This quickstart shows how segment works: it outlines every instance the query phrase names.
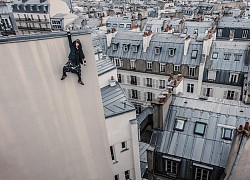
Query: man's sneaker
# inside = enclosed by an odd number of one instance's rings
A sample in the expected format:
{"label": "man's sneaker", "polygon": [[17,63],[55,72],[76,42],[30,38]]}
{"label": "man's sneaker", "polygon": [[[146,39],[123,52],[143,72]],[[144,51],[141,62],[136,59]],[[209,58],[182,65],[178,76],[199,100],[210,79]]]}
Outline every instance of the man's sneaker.
{"label": "man's sneaker", "polygon": [[78,83],[82,85],[84,85],[84,83],[80,80],[78,80]]}
{"label": "man's sneaker", "polygon": [[67,76],[68,75],[65,76],[64,74],[61,79],[62,80],[64,80]]}

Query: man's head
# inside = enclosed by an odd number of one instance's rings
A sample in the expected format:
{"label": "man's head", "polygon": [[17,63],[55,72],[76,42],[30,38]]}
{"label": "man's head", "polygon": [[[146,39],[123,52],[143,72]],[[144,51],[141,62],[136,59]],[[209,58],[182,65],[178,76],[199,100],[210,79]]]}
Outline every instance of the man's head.
{"label": "man's head", "polygon": [[81,48],[81,44],[79,39],[76,39],[73,44],[74,44],[74,47],[78,49],[79,48]]}

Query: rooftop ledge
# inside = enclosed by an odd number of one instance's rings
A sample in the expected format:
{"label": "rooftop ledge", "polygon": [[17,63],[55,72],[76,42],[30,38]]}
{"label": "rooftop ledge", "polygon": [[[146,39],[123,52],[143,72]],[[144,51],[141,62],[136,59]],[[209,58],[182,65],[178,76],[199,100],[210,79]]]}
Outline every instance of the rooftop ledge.
{"label": "rooftop ledge", "polygon": [[[46,39],[52,39],[64,37],[68,34],[67,33],[66,31],[59,31],[57,32],[40,33],[28,34],[23,35],[7,36],[0,36],[0,44],[10,43],[23,42],[30,41],[34,41]],[[83,35],[91,34],[92,33],[88,30],[77,30],[75,31],[70,31],[72,36]]]}

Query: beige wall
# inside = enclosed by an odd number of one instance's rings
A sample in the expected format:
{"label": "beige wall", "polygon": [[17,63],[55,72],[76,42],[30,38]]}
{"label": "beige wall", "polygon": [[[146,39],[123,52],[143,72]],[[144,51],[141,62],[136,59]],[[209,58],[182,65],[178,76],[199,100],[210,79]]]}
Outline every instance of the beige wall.
{"label": "beige wall", "polygon": [[90,35],[81,35],[72,39],[79,38],[82,42],[87,61],[87,66],[82,69],[84,86],[77,83],[77,76],[70,73],[64,81],[60,80],[62,73],[62,68],[67,59],[69,49],[66,34],[64,38],[59,37],[50,39],[16,43],[0,44],[0,73],[1,71],[0,81],[0,180],[76,180],[80,179],[97,180],[112,180],[112,176],[110,155],[103,110],[94,57],[93,47],[89,44],[92,40]]}

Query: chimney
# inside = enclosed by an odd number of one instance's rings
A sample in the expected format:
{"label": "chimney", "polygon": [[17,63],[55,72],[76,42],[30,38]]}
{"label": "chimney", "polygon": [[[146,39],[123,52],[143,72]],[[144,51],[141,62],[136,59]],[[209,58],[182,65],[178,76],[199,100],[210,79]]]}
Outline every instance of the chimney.
{"label": "chimney", "polygon": [[189,46],[191,39],[190,35],[189,35],[185,38],[184,45],[184,56],[186,56],[188,52]]}
{"label": "chimney", "polygon": [[233,41],[234,39],[234,31],[230,31],[230,36],[229,34],[230,41]]}
{"label": "chimney", "polygon": [[109,85],[112,87],[116,85],[116,81],[112,75],[111,78],[109,81]]}
{"label": "chimney", "polygon": [[152,31],[147,31],[149,32],[144,32],[143,37],[143,52],[146,52],[148,47],[149,47],[149,44],[151,39],[153,35]]}
{"label": "chimney", "polygon": [[153,129],[159,130],[163,130],[165,122],[169,107],[172,101],[172,94],[164,91],[165,92],[158,96],[158,97],[155,101],[151,102],[151,103],[153,107]]}
{"label": "chimney", "polygon": [[114,38],[117,33],[115,28],[112,28],[110,32],[110,30],[107,30],[106,36],[107,40],[107,46],[110,47],[112,40],[113,36]]}

